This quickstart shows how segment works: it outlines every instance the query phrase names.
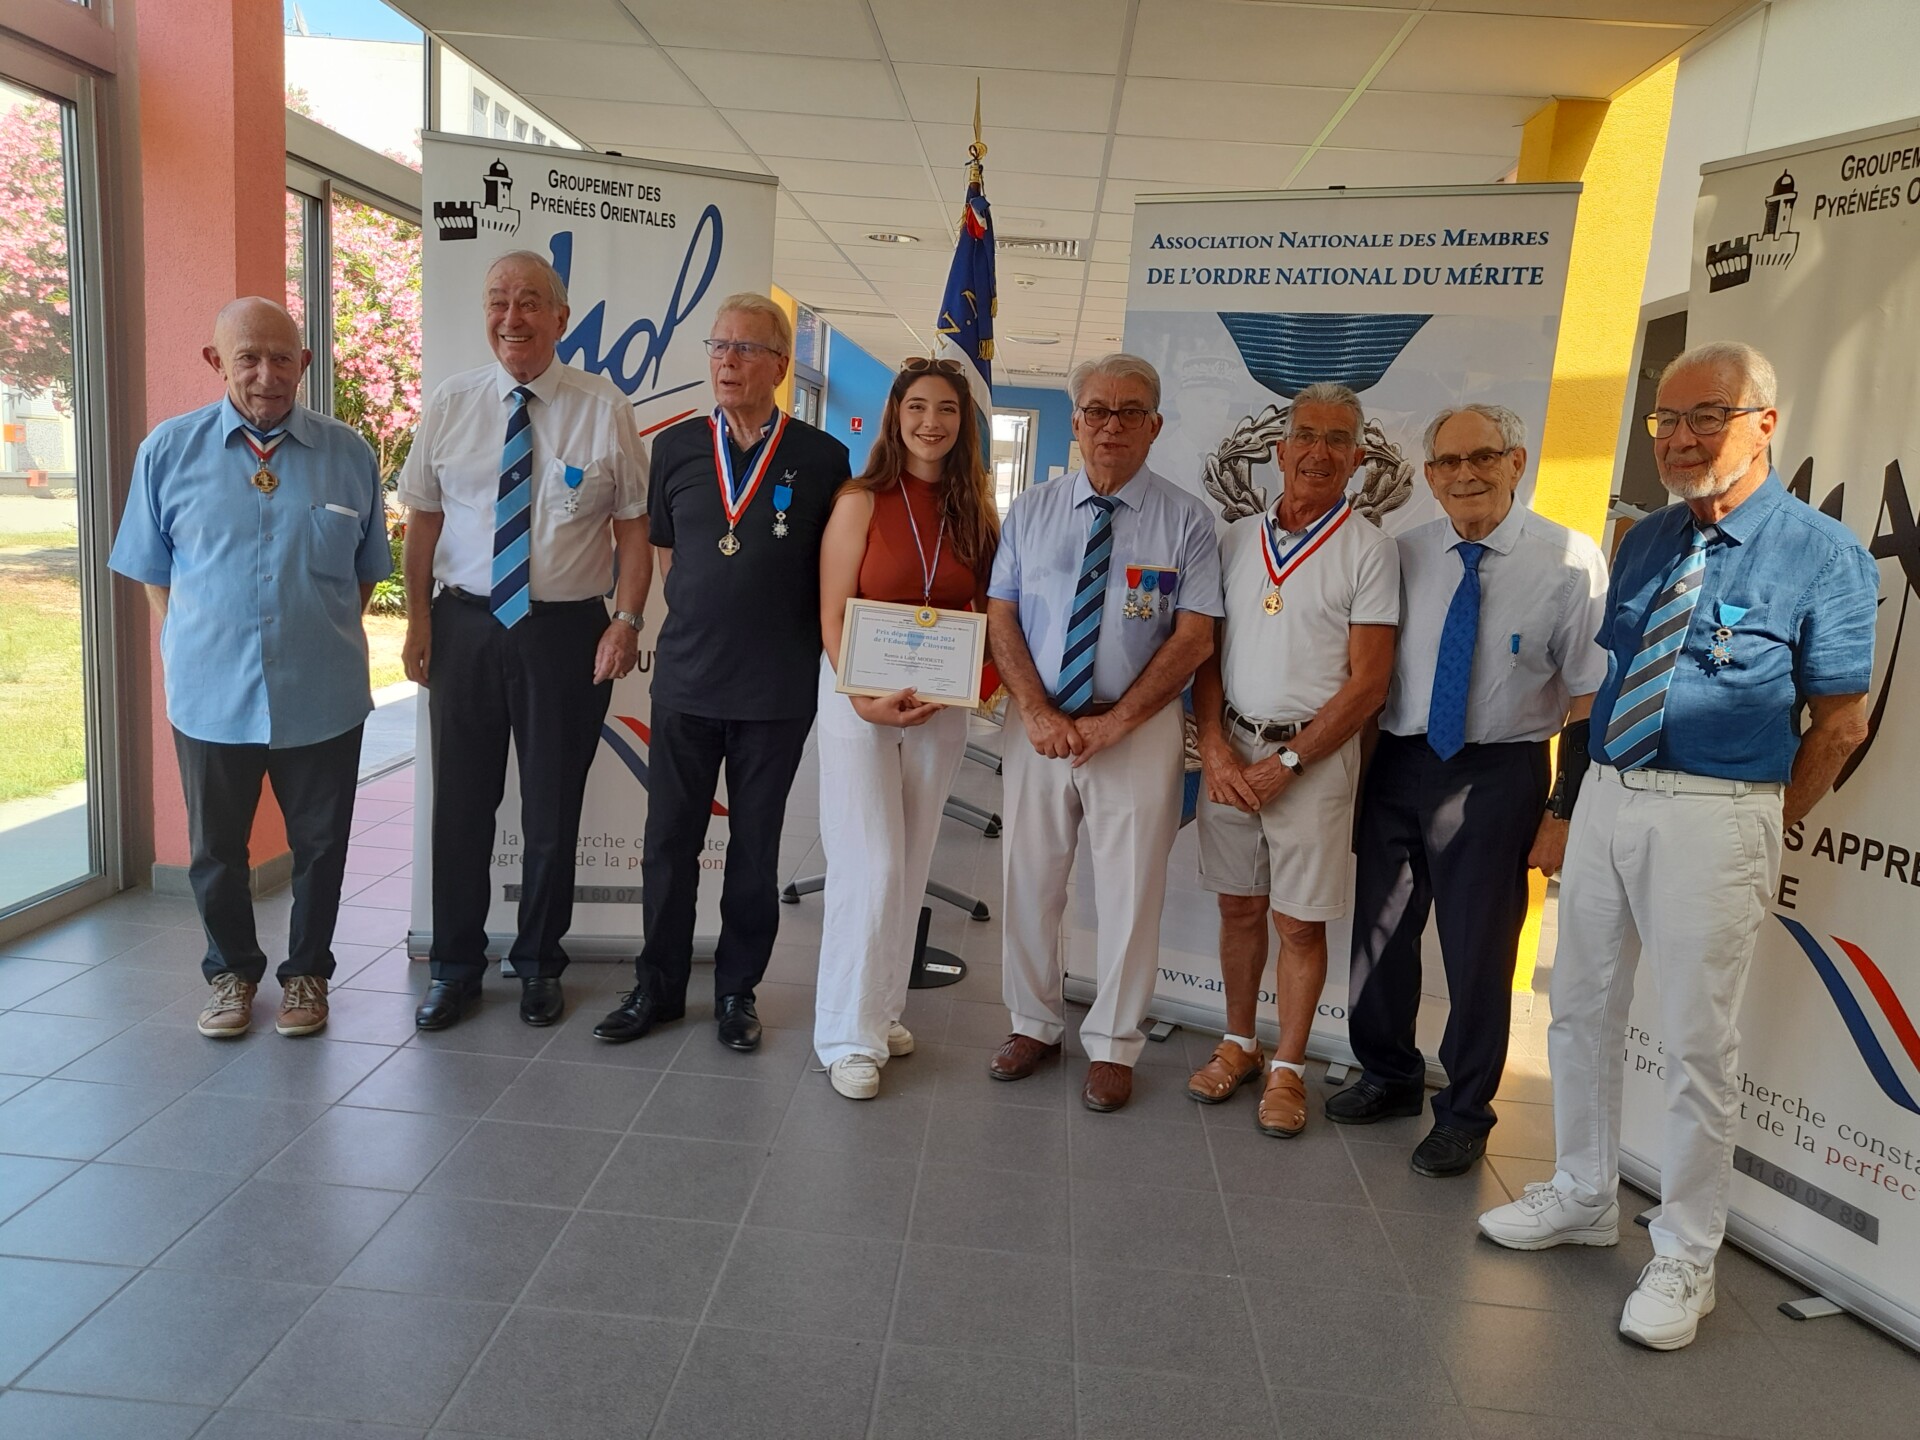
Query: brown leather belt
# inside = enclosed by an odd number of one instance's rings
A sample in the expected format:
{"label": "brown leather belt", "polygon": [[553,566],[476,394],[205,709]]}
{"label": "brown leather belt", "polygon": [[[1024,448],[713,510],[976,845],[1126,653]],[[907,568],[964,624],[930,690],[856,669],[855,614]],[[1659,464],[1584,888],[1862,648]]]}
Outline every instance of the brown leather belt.
{"label": "brown leather belt", "polygon": [[[444,597],[465,605],[491,609],[490,597],[477,594],[454,585],[443,585],[436,598]],[[581,600],[557,602],[531,601],[529,607],[530,612],[537,613],[568,609],[591,604],[605,608],[604,601],[596,597],[589,597]]]}
{"label": "brown leather belt", "polygon": [[1296,737],[1304,727],[1302,723],[1286,722],[1268,722],[1256,720],[1241,714],[1229,704],[1224,707],[1224,716],[1231,725],[1258,740],[1271,743],[1284,743]]}

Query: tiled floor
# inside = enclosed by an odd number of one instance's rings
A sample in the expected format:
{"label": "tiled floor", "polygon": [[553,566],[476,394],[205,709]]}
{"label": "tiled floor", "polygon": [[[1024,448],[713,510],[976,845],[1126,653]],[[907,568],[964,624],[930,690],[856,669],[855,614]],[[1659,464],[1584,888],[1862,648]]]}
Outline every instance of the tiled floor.
{"label": "tiled floor", "polygon": [[[404,771],[364,788],[331,1026],[323,1039],[210,1042],[195,1034],[201,944],[190,905],[134,892],[12,946],[0,963],[0,1386],[0,1435],[9,1440],[330,1440],[350,1436],[664,1437],[1320,1437],[1591,1440],[1662,1435],[1911,1437],[1920,1407],[1920,1362],[1847,1317],[1796,1326],[1773,1308],[1798,1289],[1738,1253],[1721,1259],[1720,1306],[1691,1350],[1658,1356],[1619,1342],[1613,1324],[1648,1244],[1632,1227],[1618,1250],[1508,1254],[1474,1238],[1471,1216],[1545,1174],[1550,1133],[1535,1017],[1520,1038],[1492,1160],[1469,1179],[1429,1183],[1405,1167],[1419,1121],[1270,1141],[1253,1130],[1253,1095],[1204,1111],[1182,1093],[1212,1037],[1184,1033],[1149,1048],[1129,1110],[1097,1117],[1078,1106],[1076,1064],[1013,1086],[990,1081],[984,1063],[1002,1035],[996,925],[940,914],[934,939],[974,965],[959,987],[914,994],[908,1016],[920,1050],[887,1068],[879,1102],[851,1105],[808,1068],[819,900],[789,910],[761,1005],[768,1040],[752,1057],[724,1050],[698,1016],[625,1048],[601,1046],[588,1033],[625,979],[613,966],[579,964],[567,976],[571,1013],[557,1030],[527,1030],[497,981],[479,1018],[438,1036],[416,1035],[410,1017],[423,970],[403,954],[411,790]],[[939,873],[998,902],[997,846],[949,821]],[[817,869],[811,780],[796,791],[787,867]],[[287,924],[284,895],[260,906],[270,951]],[[992,803],[993,777],[967,766],[967,793]]]}

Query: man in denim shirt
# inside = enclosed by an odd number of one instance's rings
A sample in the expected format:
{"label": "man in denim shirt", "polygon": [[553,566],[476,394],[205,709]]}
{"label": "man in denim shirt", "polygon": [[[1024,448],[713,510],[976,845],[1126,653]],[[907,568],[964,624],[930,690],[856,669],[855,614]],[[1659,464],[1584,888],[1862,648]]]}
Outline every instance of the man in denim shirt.
{"label": "man in denim shirt", "polygon": [[1650,426],[1663,485],[1682,501],[1639,524],[1620,545],[1598,643],[1609,652],[1608,676],[1595,697],[1590,726],[1593,766],[1573,813],[1561,892],[1549,1046],[1555,1101],[1557,1168],[1554,1178],[1480,1218],[1482,1233],[1515,1249],[1617,1242],[1617,1168],[1627,1016],[1637,951],[1645,950],[1657,975],[1667,1098],[1661,1206],[1649,1229],[1655,1254],[1622,1312],[1621,1334],[1655,1350],[1684,1347],[1714,1303],[1714,1258],[1724,1235],[1737,1110],[1737,1018],[1756,939],[1777,876],[1783,828],[1802,820],[1865,736],[1878,588],[1876,566],[1850,530],[1785,493],[1766,458],[1777,419],[1775,371],[1759,351],[1734,342],[1691,348],[1663,373]]}

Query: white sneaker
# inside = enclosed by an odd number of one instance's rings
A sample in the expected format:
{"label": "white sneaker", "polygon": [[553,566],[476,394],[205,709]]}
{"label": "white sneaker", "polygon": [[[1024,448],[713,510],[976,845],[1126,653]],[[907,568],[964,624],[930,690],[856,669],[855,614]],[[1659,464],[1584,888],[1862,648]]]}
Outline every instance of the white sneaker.
{"label": "white sneaker", "polygon": [[1618,1243],[1619,1208],[1616,1200],[1603,1205],[1587,1205],[1557,1190],[1551,1182],[1528,1183],[1520,1199],[1482,1214],[1477,1223],[1484,1236],[1511,1249],[1538,1250],[1565,1244],[1612,1246]]}
{"label": "white sneaker", "polygon": [[1694,1340],[1699,1319],[1713,1311],[1715,1304],[1715,1282],[1713,1266],[1700,1267],[1677,1257],[1657,1256],[1643,1268],[1636,1288],[1626,1301],[1619,1328],[1621,1335],[1649,1348],[1664,1351],[1682,1348]]}
{"label": "white sneaker", "polygon": [[833,1062],[828,1068],[829,1081],[833,1088],[844,1097],[856,1100],[868,1100],[876,1097],[879,1089],[879,1069],[872,1058],[863,1054],[854,1054]]}
{"label": "white sneaker", "polygon": [[889,1023],[886,1042],[889,1055],[895,1057],[911,1054],[915,1048],[915,1039],[911,1032],[897,1020]]}

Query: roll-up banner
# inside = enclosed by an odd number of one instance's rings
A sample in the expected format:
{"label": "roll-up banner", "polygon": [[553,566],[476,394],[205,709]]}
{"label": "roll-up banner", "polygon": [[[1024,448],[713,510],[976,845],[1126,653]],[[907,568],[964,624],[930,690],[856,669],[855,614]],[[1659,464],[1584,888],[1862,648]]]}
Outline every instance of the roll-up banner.
{"label": "roll-up banner", "polygon": [[[1920,535],[1914,517],[1920,456],[1920,120],[1705,166],[1695,225],[1687,343],[1729,338],[1757,345],[1776,365],[1780,386],[1773,466],[1794,493],[1851,527],[1877,558],[1882,590],[1868,739],[1843,768],[1833,791],[1785,839],[1782,870],[1740,1011],[1740,1100],[1729,1234],[1784,1270],[1907,1343],[1920,1348],[1920,890]],[[1664,1058],[1653,985],[1642,980],[1627,1035],[1622,1170],[1637,1184],[1656,1190],[1662,1154]]]}
{"label": "roll-up banner", "polygon": [[[1309,384],[1335,380],[1359,391],[1366,411],[1369,459],[1356,474],[1350,493],[1365,518],[1393,534],[1440,514],[1420,470],[1423,427],[1438,408],[1473,401],[1501,403],[1524,417],[1531,459],[1519,493],[1529,498],[1547,401],[1580,186],[1567,184],[1138,197],[1132,243],[1124,347],[1154,364],[1162,377],[1165,425],[1148,459],[1153,470],[1206,498],[1222,523],[1266,509],[1279,495],[1275,453],[1292,397]],[[1191,824],[1182,831],[1171,860],[1153,1015],[1218,1030],[1225,1024],[1216,901],[1199,883],[1196,837]],[[1328,924],[1329,968],[1309,1048],[1317,1058],[1351,1060],[1346,1024],[1349,921]],[[1074,976],[1092,975],[1095,887],[1078,868],[1066,923],[1067,964]],[[1431,1055],[1446,1002],[1439,994],[1423,1000],[1421,1042]],[[1189,744],[1188,813],[1198,792],[1198,761]],[[1262,983],[1261,1012],[1272,1015],[1272,967]],[[1428,983],[1441,983],[1436,956]]]}
{"label": "roll-up banner", "polygon": [[[468,368],[494,363],[482,320],[482,281],[494,259],[512,250],[530,250],[550,258],[569,288],[570,322],[557,350],[560,361],[609,378],[631,401],[634,424],[643,437],[712,408],[704,341],[720,301],[737,291],[767,293],[770,282],[777,180],[774,176],[733,173],[429,132],[423,136],[424,249],[423,370],[427,389]],[[641,937],[640,866],[647,786],[653,641],[665,612],[657,583],[649,600],[636,672],[617,683],[587,788],[580,830],[574,918],[567,944],[572,955],[631,955]],[[521,874],[520,805],[515,763],[509,758],[506,791],[496,819],[489,935],[500,954],[514,935]],[[431,772],[428,704],[419,709],[410,953],[425,954],[431,942]],[[728,834],[722,793],[710,824],[701,866],[719,870]],[[718,884],[702,885],[698,929],[708,935],[718,932]]]}

